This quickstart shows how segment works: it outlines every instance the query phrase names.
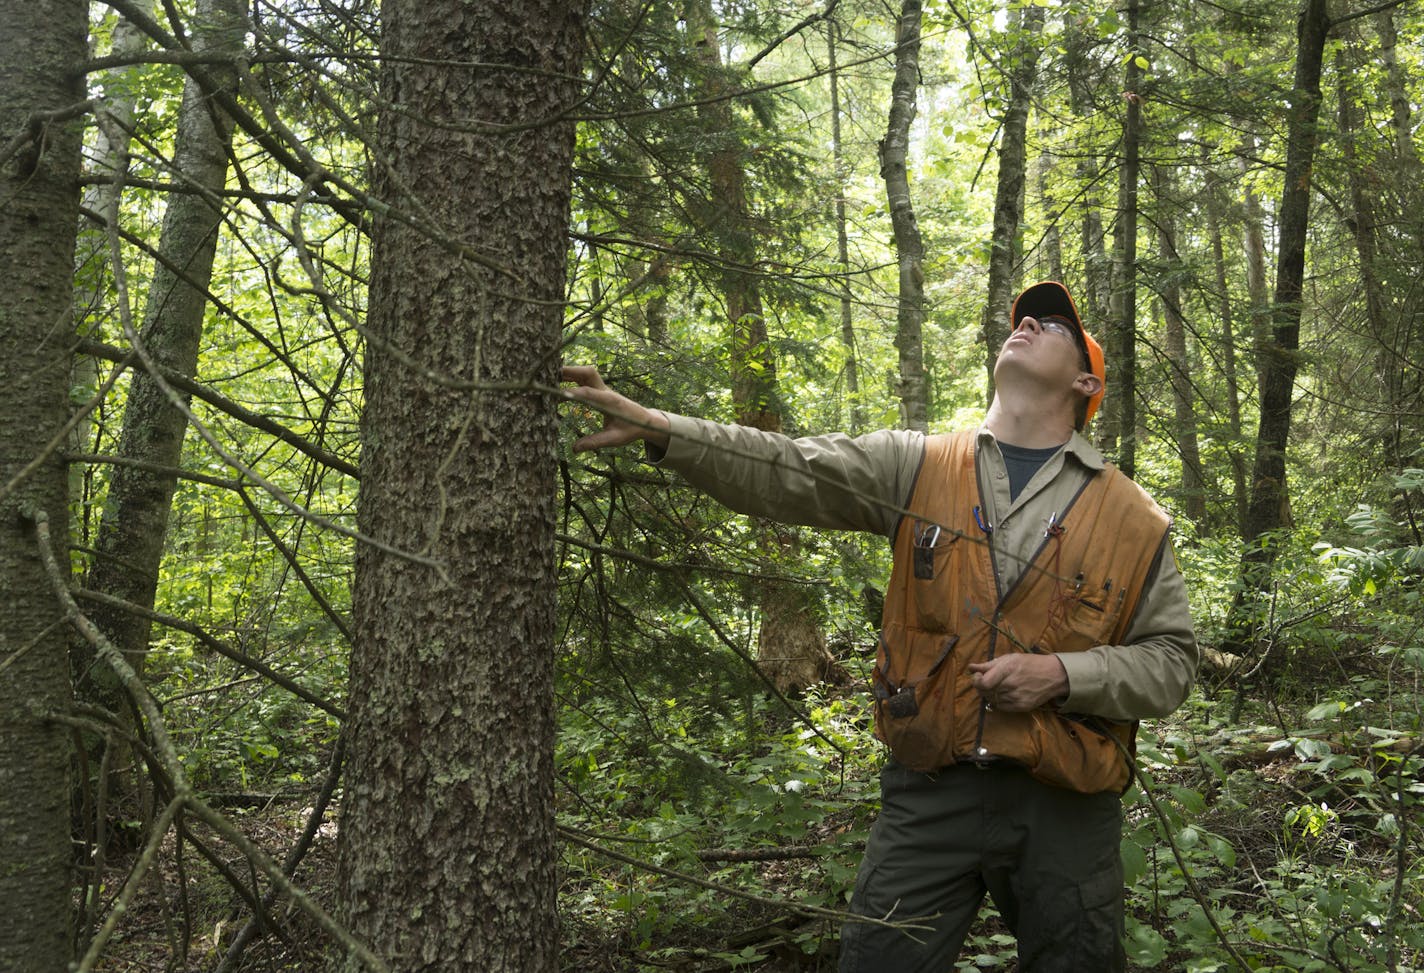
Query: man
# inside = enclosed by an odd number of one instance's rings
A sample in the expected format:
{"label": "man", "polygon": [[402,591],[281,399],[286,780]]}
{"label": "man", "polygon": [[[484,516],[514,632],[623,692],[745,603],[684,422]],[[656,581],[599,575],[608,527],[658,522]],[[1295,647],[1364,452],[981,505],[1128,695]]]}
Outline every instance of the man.
{"label": "man", "polygon": [[1169,714],[1185,698],[1195,674],[1197,650],[1183,581],[1170,549],[1167,516],[1079,434],[1102,400],[1105,376],[1102,348],[1085,330],[1067,288],[1046,280],[1019,295],[995,368],[996,394],[980,429],[944,437],[888,430],[853,439],[835,434],[801,440],[649,410],[608,389],[592,367],[565,367],[569,397],[604,412],[604,428],[575,442],[578,451],[646,441],[652,459],[737,511],[812,526],[873,531],[891,538],[894,556],[873,683],[876,732],[892,751],[882,774],[882,801],[850,905],[854,914],[927,926],[912,932],[848,921],[842,933],[841,973],[900,973],[950,970],[987,891],[1018,940],[1021,973],[1100,973],[1124,968],[1120,794],[1128,787],[1136,720]]}

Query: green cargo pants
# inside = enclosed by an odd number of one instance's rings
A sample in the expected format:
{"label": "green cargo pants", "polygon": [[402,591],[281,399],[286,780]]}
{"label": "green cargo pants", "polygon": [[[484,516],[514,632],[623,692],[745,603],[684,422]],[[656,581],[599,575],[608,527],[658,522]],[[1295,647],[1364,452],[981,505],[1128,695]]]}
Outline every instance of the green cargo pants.
{"label": "green cargo pants", "polygon": [[1121,802],[1117,793],[1084,795],[1039,783],[1018,767],[958,765],[932,774],[912,772],[891,761],[882,772],[882,810],[871,831],[850,907],[854,914],[929,927],[904,931],[851,921],[842,928],[840,973],[936,973],[951,971],[987,891],[1019,944],[1019,973],[1120,973],[1123,969],[1123,874],[1120,856]]}

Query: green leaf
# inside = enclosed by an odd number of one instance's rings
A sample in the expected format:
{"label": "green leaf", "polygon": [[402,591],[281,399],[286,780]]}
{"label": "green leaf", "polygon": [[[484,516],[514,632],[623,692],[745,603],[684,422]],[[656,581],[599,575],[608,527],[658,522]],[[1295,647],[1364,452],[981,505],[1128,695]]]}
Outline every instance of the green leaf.
{"label": "green leaf", "polygon": [[1162,935],[1150,926],[1138,923],[1132,923],[1129,928],[1125,944],[1127,954],[1137,965],[1149,968],[1157,967],[1167,956],[1169,949],[1168,944]]}
{"label": "green leaf", "polygon": [[1120,853],[1123,864],[1125,885],[1132,885],[1147,872],[1147,859],[1143,848],[1134,841],[1128,838],[1124,838],[1121,843]]}
{"label": "green leaf", "polygon": [[1345,712],[1346,704],[1340,701],[1327,701],[1311,708],[1306,715],[1309,720],[1316,721]]}

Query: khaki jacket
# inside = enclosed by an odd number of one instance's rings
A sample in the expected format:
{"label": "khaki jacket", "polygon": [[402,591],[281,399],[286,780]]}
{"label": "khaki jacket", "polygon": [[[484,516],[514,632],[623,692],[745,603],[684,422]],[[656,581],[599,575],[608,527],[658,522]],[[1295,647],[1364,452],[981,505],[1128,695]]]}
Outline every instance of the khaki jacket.
{"label": "khaki jacket", "polygon": [[[734,510],[787,523],[870,532],[892,539],[907,509],[925,451],[926,437],[913,431],[885,430],[854,438],[838,434],[794,439],[745,427],[670,414],[669,449],[649,457],[659,465],[682,474],[690,484]],[[1124,721],[1164,716],[1186,699],[1196,672],[1198,654],[1185,586],[1168,545],[1164,542],[1119,641],[1059,656],[1069,677],[1069,695],[1060,703],[1062,711]],[[992,525],[993,568],[998,588],[1012,587],[1041,543],[1047,520],[1076,494],[1084,481],[1108,467],[1098,450],[1077,434],[1044,465],[1015,500],[1010,500],[1007,472],[994,435],[982,428],[974,434],[981,515]]]}
{"label": "khaki jacket", "polygon": [[1000,712],[983,701],[973,686],[966,666],[1014,652],[1066,655],[1121,641],[1165,538],[1170,520],[1142,490],[1111,466],[1082,481],[1078,492],[1054,512],[1028,565],[1008,587],[1001,586],[995,564],[992,523],[985,518],[976,475],[976,443],[973,433],[927,437],[907,512],[896,530],[892,576],[887,594],[873,690],[877,733],[904,767],[927,772],[965,761],[983,765],[1006,760],[1022,766],[1042,782],[1086,793],[1123,790],[1128,782],[1135,723],[1115,723],[1045,707],[1029,712]]}

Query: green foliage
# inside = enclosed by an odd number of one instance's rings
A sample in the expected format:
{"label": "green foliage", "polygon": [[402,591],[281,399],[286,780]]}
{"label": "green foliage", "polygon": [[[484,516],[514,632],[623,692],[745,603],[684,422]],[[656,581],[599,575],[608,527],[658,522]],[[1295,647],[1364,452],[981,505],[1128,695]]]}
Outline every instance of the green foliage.
{"label": "green foliage", "polygon": [[[1420,181],[1389,132],[1396,106],[1370,18],[1350,18],[1336,32],[1345,78],[1328,77],[1309,277],[1289,472],[1291,527],[1245,543],[1273,550],[1267,595],[1243,605],[1252,647],[1231,672],[1204,671],[1201,690],[1175,718],[1148,726],[1141,754],[1161,816],[1140,787],[1129,796],[1122,851],[1130,887],[1128,950],[1137,969],[1226,971],[1241,954],[1255,970],[1397,970],[1424,965],[1421,914],[1421,536],[1417,363]],[[799,533],[786,551],[763,546],[758,529],[625,453],[561,458],[558,800],[561,822],[611,851],[769,899],[842,907],[874,807],[877,756],[861,691],[876,624],[865,597],[888,573],[883,540]],[[587,101],[580,104],[565,361],[598,363],[611,385],[649,405],[712,418],[731,418],[728,328],[707,159],[714,148],[739,147],[768,339],[787,432],[845,430],[854,407],[872,429],[897,425],[896,273],[875,141],[884,133],[893,24],[883,5],[836,5],[843,151],[832,157],[825,21],[786,33],[825,4],[715,4],[727,67],[711,71],[677,4],[596,4]],[[1256,0],[1228,8],[1145,5],[1146,28],[1133,46],[1112,4],[1032,1],[1046,10],[1024,223],[1014,230],[1024,279],[1061,273],[1078,291],[1108,261],[1126,66],[1143,70],[1144,160],[1178,175],[1171,193],[1142,186],[1141,235],[1174,221],[1178,254],[1139,253],[1138,479],[1176,516],[1177,550],[1204,645],[1220,646],[1241,585],[1237,463],[1246,487],[1257,422],[1254,356],[1265,335],[1242,246],[1254,204],[1269,227],[1279,192],[1295,8]],[[245,133],[226,213],[199,376],[212,389],[349,461],[357,455],[369,229],[326,206],[331,189],[277,164]],[[157,604],[336,701],[345,696],[346,637],[317,601],[348,615],[354,543],[328,526],[352,527],[356,482],[220,410],[196,401],[196,414],[229,450],[316,519],[248,484],[252,505],[215,482],[179,483]],[[999,3],[926,3],[919,114],[909,166],[930,307],[924,350],[935,430],[977,423],[984,410],[983,268],[993,244],[991,199],[1007,52],[1018,42]],[[184,634],[158,626],[145,669],[193,778],[205,791],[308,794],[323,772],[337,723]],[[380,164],[367,142],[377,96],[374,6],[260,7],[247,107],[276,113],[326,172],[363,182]],[[789,911],[661,875],[567,843],[563,903],[571,946],[607,943],[636,963],[742,969],[777,963],[768,939],[730,948],[730,936]],[[119,246],[131,295],[144,294],[168,187],[183,73],[158,62],[125,72],[140,101]],[[787,707],[743,660],[756,652],[759,594],[771,579],[803,588],[841,671]],[[1207,515],[1190,520],[1170,380],[1184,370],[1191,382]],[[96,256],[77,271],[83,332],[120,344],[114,273]],[[1376,197],[1378,306],[1367,303],[1349,189],[1358,172]],[[86,564],[105,497],[102,466],[93,465],[76,494],[75,565]],[[992,914],[973,931],[962,969],[1008,968],[1013,944]],[[1405,107],[1421,104],[1420,13],[1398,7]],[[1186,363],[1168,362],[1159,302],[1169,283],[1180,287],[1189,336]],[[99,403],[87,449],[115,452],[124,383]],[[190,432],[184,471],[230,482],[235,469]],[[833,923],[790,928],[779,944],[807,956],[834,939]],[[699,851],[801,848],[812,857],[775,861],[707,861]],[[1342,90],[1358,98],[1365,138],[1344,139],[1332,127]],[[735,90],[727,131],[710,130],[704,94],[717,83]],[[111,366],[75,379],[74,405],[95,393]],[[846,203],[847,263],[837,257],[836,200]],[[95,14],[95,54],[105,52],[112,19]],[[840,332],[841,298],[850,300],[853,345]],[[566,413],[562,442],[591,420]],[[1116,322],[1085,301],[1104,335]],[[463,241],[496,254],[507,241]],[[1213,244],[1224,241],[1219,286]]]}

